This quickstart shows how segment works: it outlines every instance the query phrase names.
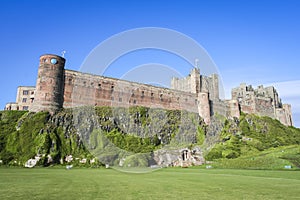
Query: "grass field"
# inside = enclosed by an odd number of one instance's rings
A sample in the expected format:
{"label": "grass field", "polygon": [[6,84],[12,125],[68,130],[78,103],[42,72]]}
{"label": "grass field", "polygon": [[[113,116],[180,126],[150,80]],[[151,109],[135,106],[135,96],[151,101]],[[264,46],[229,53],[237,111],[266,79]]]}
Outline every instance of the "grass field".
{"label": "grass field", "polygon": [[224,170],[220,169],[178,168],[171,168],[158,170],[150,173],[137,174],[120,172],[112,169],[74,169],[68,170],[60,168],[37,168],[33,169],[13,168],[0,168],[0,199],[144,199],[246,199],[300,199],[300,171],[279,171],[257,170]]}

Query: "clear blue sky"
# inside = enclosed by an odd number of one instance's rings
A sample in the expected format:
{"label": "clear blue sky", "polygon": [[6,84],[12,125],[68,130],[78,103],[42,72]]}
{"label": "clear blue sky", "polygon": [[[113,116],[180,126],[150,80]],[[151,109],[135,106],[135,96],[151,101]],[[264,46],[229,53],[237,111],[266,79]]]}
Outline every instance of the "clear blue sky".
{"label": "clear blue sky", "polygon": [[[61,1],[57,0],[29,1],[1,0],[0,5],[0,57],[1,63],[0,108],[4,107],[6,102],[15,101],[16,89],[18,85],[35,85],[39,56],[46,53],[60,54],[63,49],[67,51],[65,56],[67,60],[66,68],[78,70],[88,53],[101,42],[113,35],[126,30],[141,27],[160,27],[172,29],[185,34],[194,39],[206,49],[218,67],[224,82],[225,91],[228,95],[231,88],[239,85],[240,81],[255,85],[262,84],[266,85],[275,84],[284,102],[292,104],[296,126],[300,127],[300,48],[300,1],[285,0],[279,1],[274,0],[244,1],[206,1],[154,1],[117,1],[113,0],[107,1]],[[182,73],[186,73],[187,69],[182,69]],[[151,61],[147,56],[147,62]],[[111,72],[112,77],[115,72]]]}

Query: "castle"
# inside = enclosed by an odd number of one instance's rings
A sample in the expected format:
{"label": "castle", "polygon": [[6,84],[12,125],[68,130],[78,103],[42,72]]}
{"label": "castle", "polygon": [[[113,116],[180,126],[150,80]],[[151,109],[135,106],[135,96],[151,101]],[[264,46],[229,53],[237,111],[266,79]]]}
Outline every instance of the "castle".
{"label": "castle", "polygon": [[174,78],[171,81],[171,88],[166,88],[96,75],[65,69],[65,58],[55,55],[47,54],[41,56],[38,71],[38,75],[35,87],[26,87],[22,86],[18,87],[16,102],[6,104],[5,110],[28,110],[32,112],[36,112],[46,110],[52,114],[63,108],[69,108],[87,105],[99,106],[127,107],[136,105],[157,108],[185,110],[198,113],[204,120],[206,124],[210,124],[210,117],[217,113],[229,117],[239,117],[241,112],[256,114],[262,116],[268,116],[278,120],[289,127],[293,125],[290,105],[282,103],[275,88],[259,86],[257,89],[253,89],[251,85],[241,84],[239,87],[232,89],[232,98],[229,100],[221,100],[219,97],[219,80],[218,75],[214,74],[207,76],[201,75],[199,68],[193,68],[188,76],[182,79]]}

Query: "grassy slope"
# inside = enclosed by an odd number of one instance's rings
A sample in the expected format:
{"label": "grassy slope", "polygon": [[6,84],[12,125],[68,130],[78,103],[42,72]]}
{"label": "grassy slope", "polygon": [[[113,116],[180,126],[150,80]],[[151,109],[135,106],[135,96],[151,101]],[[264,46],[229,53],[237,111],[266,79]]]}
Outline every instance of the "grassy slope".
{"label": "grassy slope", "polygon": [[286,146],[274,148],[259,152],[253,152],[240,157],[235,159],[219,159],[214,161],[212,165],[215,168],[232,168],[238,169],[236,168],[245,169],[284,169],[285,166],[290,165],[294,169],[300,169],[300,145],[293,145],[291,146]]}
{"label": "grassy slope", "polygon": [[220,142],[215,145],[210,152],[206,155],[206,159],[214,161],[214,167],[225,168],[235,168],[258,169],[282,169],[286,165],[291,165],[295,168],[300,168],[300,129],[284,126],[277,120],[272,119],[268,117],[261,117],[253,115],[247,115],[243,114],[238,121],[230,120],[225,120],[225,126],[222,131],[220,137]]}
{"label": "grassy slope", "polygon": [[110,169],[73,169],[71,170],[47,168],[29,169],[18,169],[0,168],[0,199],[265,199],[299,199],[300,177],[300,173],[296,171],[275,171],[253,170],[224,170],[212,169],[208,170],[193,168],[186,169],[176,168],[171,168],[159,170],[151,173],[141,174],[133,174],[123,173]]}

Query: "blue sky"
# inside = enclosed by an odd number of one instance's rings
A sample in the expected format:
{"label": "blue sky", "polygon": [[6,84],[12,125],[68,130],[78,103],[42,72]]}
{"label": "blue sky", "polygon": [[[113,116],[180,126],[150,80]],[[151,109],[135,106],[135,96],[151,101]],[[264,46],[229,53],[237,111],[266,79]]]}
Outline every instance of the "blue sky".
{"label": "blue sky", "polygon": [[[295,125],[300,127],[300,67],[300,52],[299,48],[300,40],[300,1],[293,0],[279,1],[274,0],[246,1],[168,1],[114,1],[60,1],[56,0],[48,1],[27,1],[1,0],[0,5],[0,23],[1,27],[0,36],[1,82],[0,108],[4,107],[6,102],[15,101],[16,89],[18,85],[35,85],[39,56],[46,53],[60,54],[64,50],[68,51],[65,56],[67,60],[66,68],[78,70],[86,57],[97,45],[113,35],[131,29],[145,27],[161,27],[175,30],[192,38],[205,48],[218,67],[223,80],[225,92],[229,98],[230,88],[238,86],[242,81],[255,86],[262,84],[267,85],[274,84],[285,103],[292,103]],[[107,75],[118,77],[123,69],[132,65],[155,62],[173,66],[185,75],[189,72],[190,66],[177,58],[157,51],[138,52],[132,59],[125,58],[119,62],[123,68],[119,70],[109,70]],[[139,62],[135,61],[139,57]],[[201,61],[199,63],[201,69]]]}

